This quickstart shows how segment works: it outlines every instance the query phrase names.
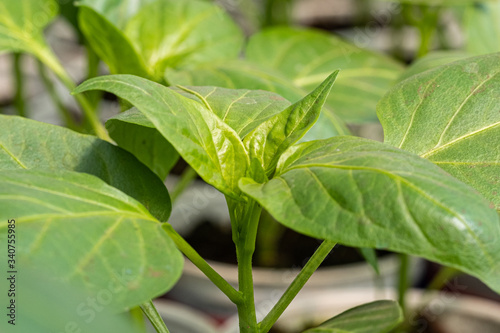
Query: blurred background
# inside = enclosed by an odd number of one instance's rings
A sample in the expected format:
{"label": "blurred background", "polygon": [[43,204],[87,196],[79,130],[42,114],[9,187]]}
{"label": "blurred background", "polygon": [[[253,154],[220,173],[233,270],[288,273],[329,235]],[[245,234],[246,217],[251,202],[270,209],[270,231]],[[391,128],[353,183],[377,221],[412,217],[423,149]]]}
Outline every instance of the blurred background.
{"label": "blurred background", "polygon": [[[376,116],[376,103],[393,84],[423,70],[466,57],[500,51],[500,1],[438,0],[392,1],[356,0],[213,0],[233,20],[242,33],[242,47],[231,60],[217,59],[198,64],[194,61],[188,65],[182,63],[183,54],[162,68],[159,76],[153,70],[149,75],[162,84],[221,85],[221,74],[228,75],[230,87],[265,89],[266,84],[291,101],[309,92],[316,83],[313,69],[308,77],[299,75],[307,65],[332,71],[338,68],[342,70],[327,107],[345,122],[352,134],[383,141],[383,132]],[[312,293],[323,293],[326,287],[338,290],[355,289],[359,291],[345,297],[355,303],[367,293],[364,288],[372,288],[369,293],[395,296],[393,290],[402,284],[414,287],[448,290],[452,295],[473,295],[499,303],[500,297],[478,280],[421,259],[404,257],[383,251],[377,251],[378,259],[367,265],[370,256],[361,250],[338,246],[332,253],[323,270],[316,273],[310,284]],[[15,114],[88,132],[78,104],[69,93],[68,87],[47,63],[27,52],[19,51],[0,54],[0,113]],[[173,167],[171,175],[163,177],[169,188],[174,189],[179,182],[185,182],[174,206],[171,222],[202,255],[212,261],[217,270],[235,284],[233,249],[229,227],[229,219],[223,196],[197,178],[181,159]],[[282,290],[319,244],[316,240],[285,230],[264,213],[266,230],[261,230],[256,259],[261,268],[257,268],[255,281],[261,288],[257,297],[262,311],[274,303]],[[57,17],[42,29],[44,38],[75,85],[97,75],[124,72],[96,50],[91,27],[83,32],[78,19],[79,8],[70,1],[59,0]],[[184,302],[207,315],[206,321],[224,322],[234,314],[234,308],[226,302],[214,304],[221,296],[187,263],[185,276],[176,288],[163,298]],[[128,104],[111,95],[89,96],[100,119],[105,120],[128,108]],[[325,127],[316,127],[312,139],[335,135],[335,130]],[[273,53],[274,47],[283,53],[281,61],[274,59],[273,69],[266,62],[266,52]],[[400,276],[401,265],[406,267],[407,275]],[[247,78],[249,83],[241,83],[243,75]],[[313,43],[306,48],[303,40]],[[273,39],[282,36],[275,46]],[[137,39],[149,39],[148,34]],[[277,267],[270,271],[265,267]]]}

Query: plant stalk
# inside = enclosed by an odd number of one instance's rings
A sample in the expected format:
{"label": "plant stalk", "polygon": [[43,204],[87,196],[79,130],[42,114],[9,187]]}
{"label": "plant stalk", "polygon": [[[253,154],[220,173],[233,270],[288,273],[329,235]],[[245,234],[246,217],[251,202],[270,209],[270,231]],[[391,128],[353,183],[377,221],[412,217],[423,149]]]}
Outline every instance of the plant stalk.
{"label": "plant stalk", "polygon": [[[98,56],[94,51],[86,39],[85,41],[85,45],[87,52],[87,75],[86,80],[93,78],[98,76],[99,72],[99,68],[100,60]],[[98,106],[102,96],[103,96],[103,91],[96,90],[94,91],[88,92],[88,98],[93,108],[96,109]]]}
{"label": "plant stalk", "polygon": [[238,273],[239,291],[242,295],[243,301],[237,305],[240,329],[240,333],[253,333],[258,332],[258,325],[256,317],[254,294],[252,262],[252,258],[255,251],[255,246],[259,221],[262,209],[255,200],[250,199],[246,202],[237,202],[227,197],[233,232],[233,240],[235,241],[238,264]]}
{"label": "plant stalk", "polygon": [[173,241],[182,253],[197,267],[226,295],[233,303],[237,304],[242,302],[242,295],[221,276],[198,254],[195,249],[178,234],[171,225],[163,222],[162,227]]}
{"label": "plant stalk", "polygon": [[197,176],[196,172],[191,166],[187,166],[185,170],[183,172],[180,179],[179,180],[170,194],[170,197],[173,204],[176,200],[192,182]]}
{"label": "plant stalk", "polygon": [[460,271],[454,268],[446,266],[442,266],[436,275],[431,281],[427,287],[428,290],[439,290],[443,288],[449,280],[459,274],[460,274]]}
{"label": "plant stalk", "polygon": [[263,333],[268,332],[305,284],[335,246],[336,242],[325,240],[321,244],[308,261],[281,297],[276,304],[266,316],[259,324],[259,332]]}
{"label": "plant stalk", "polygon": [[409,287],[408,273],[409,269],[409,256],[406,254],[399,254],[400,262],[399,274],[398,289],[398,302],[405,314],[406,308],[406,294]]}
{"label": "plant stalk", "polygon": [[51,98],[57,109],[60,115],[64,120],[66,127],[71,129],[80,131],[79,127],[76,123],[73,117],[69,111],[64,105],[59,97],[56,92],[53,83],[47,75],[44,64],[40,61],[38,61],[38,73],[44,84],[47,92]]}
{"label": "plant stalk", "polygon": [[[454,268],[443,266],[435,277],[431,281],[427,286],[425,292],[420,300],[418,305],[413,312],[416,313],[421,313],[424,308],[429,304],[432,299],[432,290],[439,290],[443,288],[449,280],[461,272]],[[410,322],[406,313],[405,316],[405,321],[398,327],[396,332],[400,333],[407,332],[410,327]]]}
{"label": "plant stalk", "polygon": [[[45,45],[41,45],[36,55],[47,67],[51,69],[66,87],[72,92],[76,86],[73,81],[49,48]],[[111,141],[109,136],[103,125],[98,118],[97,114],[92,106],[83,94],[75,94],[75,98],[81,107],[86,119],[90,125],[94,133],[100,138],[107,141]]]}
{"label": "plant stalk", "polygon": [[154,305],[151,300],[145,303],[144,303],[140,306],[145,315],[146,315],[155,329],[158,333],[169,333],[169,331],[165,323],[161,317],[158,313]]}
{"label": "plant stalk", "polygon": [[16,109],[19,116],[23,117],[27,117],[24,100],[25,99],[24,92],[24,79],[22,71],[22,53],[13,53],[13,60],[14,64],[13,65],[15,81],[15,89],[14,104]]}

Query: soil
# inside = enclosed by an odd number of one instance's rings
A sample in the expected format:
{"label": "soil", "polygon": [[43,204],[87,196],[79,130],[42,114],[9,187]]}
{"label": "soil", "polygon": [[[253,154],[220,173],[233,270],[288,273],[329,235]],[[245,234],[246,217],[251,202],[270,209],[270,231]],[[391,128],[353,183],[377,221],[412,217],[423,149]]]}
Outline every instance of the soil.
{"label": "soil", "polygon": [[[203,258],[220,262],[232,264],[236,264],[235,246],[231,237],[231,231],[229,227],[217,225],[208,221],[204,221],[197,226],[190,234],[185,236],[186,241],[194,247]],[[276,253],[277,257],[276,264],[271,267],[279,268],[302,267],[320,244],[321,240],[309,237],[295,232],[286,228],[280,237]],[[340,265],[364,261],[362,256],[357,249],[339,245],[338,244],[325,260],[321,266],[331,266]],[[256,255],[254,259],[254,265],[258,267],[267,267],[256,259],[260,256]],[[384,251],[377,251],[378,256],[383,256],[389,253]]]}

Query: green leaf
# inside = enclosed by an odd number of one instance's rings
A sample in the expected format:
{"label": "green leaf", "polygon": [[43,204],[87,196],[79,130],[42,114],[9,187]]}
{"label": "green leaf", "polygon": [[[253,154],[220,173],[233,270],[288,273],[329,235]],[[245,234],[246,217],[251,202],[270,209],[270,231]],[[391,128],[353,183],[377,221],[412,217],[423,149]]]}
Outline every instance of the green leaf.
{"label": "green leaf", "polygon": [[98,55],[109,67],[111,74],[127,73],[137,75],[143,77],[151,77],[143,60],[129,40],[118,27],[113,24],[100,14],[89,7],[81,6],[79,10],[79,25],[87,40]]}
{"label": "green leaf", "polygon": [[135,107],[125,112],[119,114],[106,122],[106,127],[111,137],[118,145],[131,153],[158,175],[163,181],[178,161],[179,156],[174,147],[157,131],[152,123]]}
{"label": "green leaf", "polygon": [[5,170],[0,173],[0,240],[5,245],[7,241],[9,219],[16,219],[16,228],[22,237],[16,244],[16,260],[29,268],[44,268],[50,270],[51,275],[61,280],[70,282],[97,297],[107,290],[113,295],[105,300],[113,310],[122,311],[142,303],[169,290],[181,276],[183,259],[173,242],[161,229],[161,224],[151,216],[145,208],[138,202],[93,176],[87,174],[60,170],[56,174],[31,170]]}
{"label": "green leaf", "polygon": [[0,1],[0,53],[3,51],[28,52],[36,54],[47,48],[42,34],[44,29],[55,17],[58,11],[58,6],[56,1],[52,0],[20,0],[16,1]]}
{"label": "green leaf", "polygon": [[242,32],[223,9],[209,2],[196,0],[182,1],[171,0],[155,1],[122,1],[85,0],[80,3],[93,8],[82,13],[81,20],[84,26],[83,30],[86,36],[93,44],[94,49],[110,67],[113,73],[139,74],[144,65],[151,77],[158,81],[163,80],[165,69],[169,67],[184,67],[199,63],[207,63],[215,61],[237,58],[242,46],[243,40]]}
{"label": "green leaf", "polygon": [[107,183],[126,193],[142,203],[159,220],[164,221],[168,219],[171,209],[170,198],[163,182],[129,153],[109,143],[92,136],[79,134],[67,129],[19,117],[0,115],[0,170],[19,169],[46,169],[55,171],[68,170],[87,173],[98,177]]}
{"label": "green leaf", "polygon": [[[208,64],[202,65],[192,68],[180,70],[169,70],[166,72],[167,80],[172,83],[183,85],[200,86],[216,86],[235,89],[239,89],[264,90],[274,92],[290,101],[294,103],[301,100],[309,91],[303,89],[296,86],[288,79],[280,74],[268,69],[264,69],[257,65],[249,62],[240,60],[222,64]],[[315,139],[323,139],[338,135],[346,135],[351,134],[344,124],[333,112],[326,104],[317,122],[306,135],[303,140],[307,141]]]}
{"label": "green leaf", "polygon": [[[18,290],[23,290],[16,296],[16,303],[23,306],[18,306],[16,324],[13,332],[24,332],[48,333],[61,332],[81,332],[104,333],[114,332],[127,333],[141,333],[133,323],[128,313],[115,314],[107,305],[108,300],[114,293],[108,289],[103,289],[96,295],[87,294],[79,288],[54,279],[49,266],[41,270],[30,269],[23,265],[23,273],[18,275],[16,281]],[[5,327],[10,326],[5,321]]]}
{"label": "green leaf", "polygon": [[111,23],[121,30],[126,26],[127,22],[139,12],[141,8],[147,5],[159,1],[157,0],[79,0],[77,4],[88,6],[106,18]]}
{"label": "green leaf", "polygon": [[310,94],[303,99],[263,122],[257,127],[245,138],[244,142],[251,159],[255,159],[259,161],[267,175],[270,176],[274,171],[279,159],[283,152],[298,141],[311,128],[318,118],[324,103],[328,96],[338,74],[336,70],[318,87]]}
{"label": "green leaf", "polygon": [[177,151],[196,171],[205,181],[218,189],[226,195],[239,199],[240,191],[237,184],[238,180],[246,175],[248,170],[249,159],[241,141],[236,132],[202,104],[185,97],[164,86],[142,78],[128,75],[116,75],[112,76],[103,76],[86,81],[76,89],[75,94],[90,90],[104,90],[112,93],[128,101],[137,107],[172,145]]}
{"label": "green leaf", "polygon": [[438,51],[430,53],[423,57],[418,59],[414,62],[406,69],[398,79],[398,82],[431,69],[459,60],[463,59],[471,55],[463,52],[455,51]]}
{"label": "green leaf", "polygon": [[337,69],[341,70],[337,81],[327,102],[328,106],[332,108],[335,113],[347,122],[361,122],[376,121],[375,104],[390,87],[400,74],[402,66],[390,58],[365,50],[356,47],[330,34],[314,30],[303,30],[281,27],[268,29],[253,36],[250,40],[246,50],[247,59],[261,65],[277,71],[292,81],[295,85],[309,92],[318,85],[331,73]]}
{"label": "green leaf", "polygon": [[365,260],[374,270],[377,275],[381,274],[380,273],[378,262],[377,255],[375,250],[371,248],[359,248],[359,251]]}
{"label": "green leaf", "polygon": [[404,317],[401,309],[397,302],[388,300],[381,300],[354,307],[330,319],[319,326],[305,331],[304,333],[385,333],[389,332],[400,323],[403,321]]}
{"label": "green leaf", "polygon": [[476,189],[488,199],[491,207],[500,210],[500,151],[499,147],[500,125],[500,77],[499,72],[500,54],[493,54],[465,59],[426,72],[402,82],[393,88],[380,102],[378,108],[379,116],[384,129],[385,139],[388,143],[426,158]]}
{"label": "green leaf", "polygon": [[326,140],[304,143],[293,147],[281,158],[274,178],[265,184],[259,184],[244,178],[240,183],[241,189],[260,203],[276,220],[298,232],[317,238],[326,239],[350,246],[385,249],[423,257],[467,272],[480,278],[496,291],[500,291],[500,225],[497,213],[488,207],[488,203],[470,187],[452,177],[430,162],[415,155],[379,142],[353,137],[336,137]]}
{"label": "green leaf", "polygon": [[466,50],[471,53],[476,54],[484,54],[498,52],[500,51],[500,4],[499,0],[494,2],[489,2],[479,3],[475,2],[466,8],[463,20],[464,20],[464,26]]}
{"label": "green leaf", "polygon": [[242,89],[228,89],[210,86],[208,87],[188,87],[178,86],[177,92],[184,96],[203,104],[238,134],[241,139],[245,138],[246,136],[261,124],[290,106],[290,102],[278,95],[267,91]]}
{"label": "green leaf", "polygon": [[233,59],[237,57],[241,49],[243,41],[243,35],[236,25],[223,9],[209,2],[192,0],[188,1],[166,0],[155,2],[142,8],[127,24],[125,32],[141,52],[146,62],[150,68],[154,68],[154,72],[162,76],[166,67],[181,67],[197,63],[210,62],[218,60]]}

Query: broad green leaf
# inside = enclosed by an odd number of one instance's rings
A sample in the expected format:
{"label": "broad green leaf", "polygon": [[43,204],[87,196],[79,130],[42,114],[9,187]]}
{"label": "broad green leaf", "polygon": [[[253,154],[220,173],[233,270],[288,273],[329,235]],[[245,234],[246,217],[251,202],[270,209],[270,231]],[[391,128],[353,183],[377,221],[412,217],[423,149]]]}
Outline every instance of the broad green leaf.
{"label": "broad green leaf", "polygon": [[103,76],[86,81],[76,89],[75,94],[90,90],[104,90],[110,92],[131,103],[144,114],[155,127],[172,145],[177,151],[207,183],[211,184],[225,194],[238,200],[240,193],[237,183],[239,179],[247,174],[249,162],[249,158],[237,133],[204,105],[183,96],[169,88],[145,79],[129,75],[116,75],[112,76]]}
{"label": "broad green leaf", "polygon": [[[257,65],[246,61],[232,61],[232,62],[221,64],[206,64],[191,68],[180,70],[167,70],[166,75],[168,81],[175,84],[195,86],[215,86],[236,89],[264,90],[274,92],[290,101],[294,103],[302,99],[310,91],[295,86],[290,80],[278,73],[270,69],[264,69]],[[315,139],[323,139],[338,135],[346,135],[351,134],[344,124],[333,112],[329,107],[325,105],[319,119],[316,123],[306,135],[303,140],[307,141]]]}
{"label": "broad green leaf", "polygon": [[0,1],[0,53],[4,51],[30,52],[36,54],[47,49],[42,33],[44,28],[55,18],[58,10],[58,6],[56,0],[18,0],[14,1]]}
{"label": "broad green leaf", "polygon": [[495,1],[480,3],[475,2],[466,8],[463,20],[465,37],[466,50],[473,54],[485,54],[489,53],[500,52],[500,1]]}
{"label": "broad green leaf", "polygon": [[250,155],[250,159],[256,159],[262,166],[267,175],[270,176],[274,171],[279,159],[283,152],[305,135],[305,134],[313,125],[317,121],[318,117],[338,74],[338,70],[332,74],[317,88],[310,94],[303,99],[263,122],[247,135],[244,141],[245,146]]}
{"label": "broad green leaf", "polygon": [[378,113],[384,129],[386,142],[392,145],[417,154],[440,166],[454,176],[472,186],[488,199],[491,207],[500,210],[500,114],[499,110],[500,98],[500,53],[464,59],[426,72],[408,79],[395,86],[378,104]]}
{"label": "broad green leaf", "polygon": [[130,152],[159,176],[163,180],[165,179],[178,160],[179,156],[174,147],[157,131],[152,123],[135,107],[125,112],[119,114],[106,122],[106,127],[112,139],[121,147]]}
{"label": "broad green leaf", "polygon": [[129,40],[118,27],[109,22],[107,19],[90,7],[82,6],[79,11],[79,25],[87,40],[98,55],[109,67],[111,74],[127,73],[137,75],[143,77],[151,77],[143,60]]}
{"label": "broad green leaf", "polygon": [[416,60],[411,66],[406,69],[398,79],[398,81],[402,81],[414,75],[416,75],[431,69],[471,56],[463,52],[451,51],[439,51],[437,52],[433,52],[423,57]]}
{"label": "broad green leaf", "polygon": [[177,92],[184,96],[203,104],[224,122],[228,125],[243,139],[258,126],[290,106],[290,102],[278,95],[270,92],[259,90],[237,89],[228,89],[210,86],[208,87],[188,87],[178,86]]}
{"label": "broad green leaf", "polygon": [[[114,293],[108,289],[103,289],[96,295],[87,294],[79,288],[54,279],[49,267],[37,270],[23,266],[22,274],[17,275],[16,283],[18,289],[23,291],[16,296],[16,303],[23,306],[18,306],[17,311],[16,325],[12,326],[6,322],[10,317],[0,323],[0,330],[5,333],[16,332],[55,333],[78,332],[107,333],[111,332],[130,333],[141,333],[133,323],[128,313],[115,314],[108,305],[108,300]],[[4,290],[10,289],[6,285]],[[3,287],[1,282],[0,287]]]}
{"label": "broad green leaf", "polygon": [[309,92],[318,85],[331,73],[336,70],[341,70],[337,81],[327,102],[328,106],[332,108],[335,113],[347,122],[367,122],[376,120],[375,106],[377,102],[392,85],[402,71],[402,66],[388,57],[358,48],[330,34],[314,30],[303,30],[279,27],[262,31],[251,38],[246,49],[246,56],[248,60],[277,71],[292,81],[295,85]]}
{"label": "broad green leaf", "polygon": [[[194,0],[184,1],[169,0],[155,1],[123,1],[83,0],[81,4],[89,7],[80,14],[84,32],[101,58],[110,66],[112,73],[127,74],[138,74],[144,77],[151,77],[162,82],[165,69],[169,67],[184,67],[196,64],[237,58],[243,44],[243,34],[225,11],[216,5],[205,1]],[[143,68],[147,69],[149,75],[141,75]]]}
{"label": "broad green leaf", "polygon": [[126,193],[142,203],[159,220],[164,221],[168,219],[171,209],[170,198],[163,182],[129,153],[109,143],[92,136],[80,134],[67,129],[19,117],[0,115],[0,170],[19,169],[47,169],[55,171],[68,170],[87,173],[98,177],[107,183]]}
{"label": "broad green leaf", "polygon": [[187,1],[165,0],[155,2],[142,8],[127,24],[125,28],[125,33],[141,52],[149,68],[153,68],[153,72],[162,77],[166,67],[180,67],[197,63],[210,62],[219,60],[236,58],[241,50],[243,39],[241,31],[223,9],[206,1],[191,0]]}
{"label": "broad green leaf", "polygon": [[305,143],[295,146],[282,156],[277,168],[275,177],[265,184],[259,184],[247,179],[240,181],[241,189],[260,203],[276,220],[298,232],[320,239],[327,239],[349,246],[385,249],[423,257],[467,272],[480,278],[494,290],[500,291],[500,224],[497,213],[489,207],[487,201],[470,187],[454,178],[432,163],[415,155],[379,142],[353,137],[335,137],[330,139]]}
{"label": "broad green leaf", "polygon": [[7,220],[16,219],[16,229],[21,237],[16,244],[16,260],[27,268],[41,268],[50,269],[51,275],[58,279],[69,282],[98,297],[107,290],[113,295],[106,299],[107,306],[119,311],[138,305],[169,290],[180,277],[182,270],[183,258],[171,239],[162,231],[161,226],[140,203],[116,189],[108,185],[98,178],[87,174],[60,170],[55,173],[42,172],[33,170],[5,170],[0,173],[0,241],[6,245],[8,232]]}
{"label": "broad green leaf", "polygon": [[401,309],[397,302],[386,300],[380,300],[355,307],[344,312],[330,319],[319,326],[305,331],[304,333],[342,333],[388,333],[397,325],[403,321],[404,317]]}

